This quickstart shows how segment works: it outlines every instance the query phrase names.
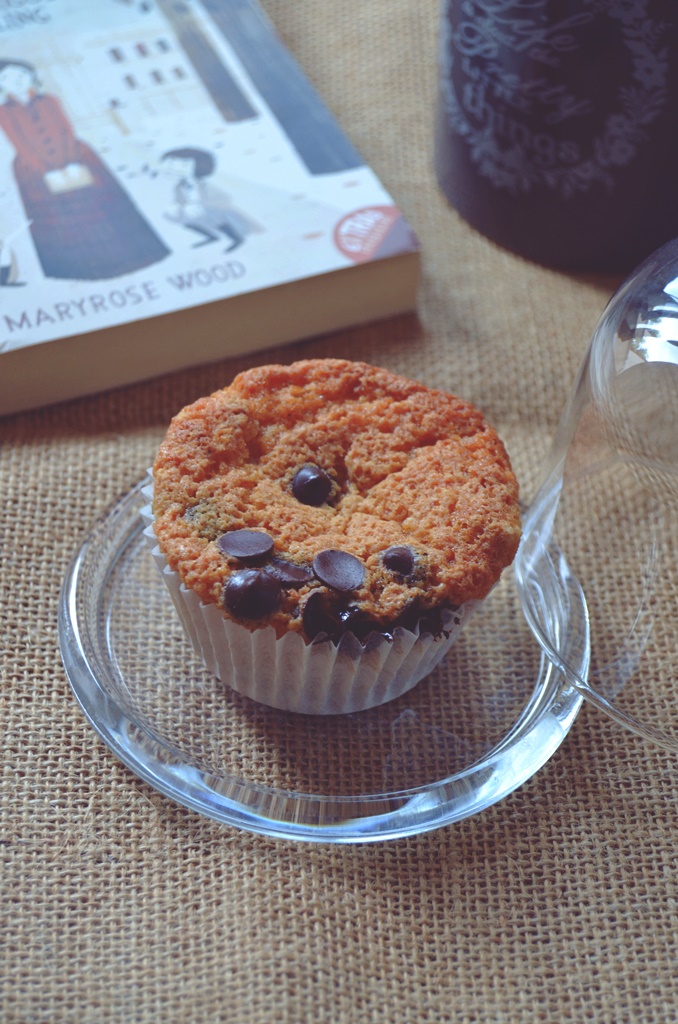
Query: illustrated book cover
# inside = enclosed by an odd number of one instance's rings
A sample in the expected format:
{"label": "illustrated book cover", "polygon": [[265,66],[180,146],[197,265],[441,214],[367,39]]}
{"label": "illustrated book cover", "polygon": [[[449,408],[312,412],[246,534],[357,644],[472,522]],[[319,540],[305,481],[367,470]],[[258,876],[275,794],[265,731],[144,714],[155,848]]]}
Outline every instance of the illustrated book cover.
{"label": "illustrated book cover", "polygon": [[414,309],[419,267],[419,243],[399,209],[324,106],[261,8],[249,0],[0,0],[0,415],[101,390]]}

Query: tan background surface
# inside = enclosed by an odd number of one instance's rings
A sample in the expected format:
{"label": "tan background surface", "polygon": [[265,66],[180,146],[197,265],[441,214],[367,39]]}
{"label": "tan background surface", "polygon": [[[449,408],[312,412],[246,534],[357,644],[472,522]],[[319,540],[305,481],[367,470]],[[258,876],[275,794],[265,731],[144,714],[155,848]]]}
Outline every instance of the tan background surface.
{"label": "tan background surface", "polygon": [[[418,838],[362,847],[299,846],[238,832],[179,808],[137,779],[99,741],[76,706],[60,663],[56,627],[57,594],[70,554],[93,520],[142,476],[170,417],[181,405],[226,382],[248,362],[241,359],[0,421],[1,665],[0,945],[0,1021],[7,1024],[319,1022],[335,1024],[528,1021],[665,1022],[678,1020],[675,759],[623,732],[592,709],[584,708],[569,737],[550,762],[517,793],[477,817]],[[280,362],[303,355],[360,357],[457,392],[479,404],[506,440],[527,494],[596,319],[617,281],[557,274],[500,251],[463,224],[437,193],[431,170],[436,0],[344,0],[338,2],[267,0],[266,8],[323,97],[408,215],[425,246],[420,314],[275,351]]]}

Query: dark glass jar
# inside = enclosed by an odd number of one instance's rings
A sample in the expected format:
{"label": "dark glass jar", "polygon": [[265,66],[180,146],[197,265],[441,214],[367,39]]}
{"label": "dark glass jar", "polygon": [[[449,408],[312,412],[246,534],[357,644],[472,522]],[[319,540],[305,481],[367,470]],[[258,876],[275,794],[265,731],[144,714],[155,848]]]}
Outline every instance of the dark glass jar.
{"label": "dark glass jar", "polygon": [[625,272],[678,232],[678,0],[442,0],[440,35],[440,70],[436,133],[436,168],[439,184],[454,207],[473,226],[499,244],[540,263],[571,270]]}

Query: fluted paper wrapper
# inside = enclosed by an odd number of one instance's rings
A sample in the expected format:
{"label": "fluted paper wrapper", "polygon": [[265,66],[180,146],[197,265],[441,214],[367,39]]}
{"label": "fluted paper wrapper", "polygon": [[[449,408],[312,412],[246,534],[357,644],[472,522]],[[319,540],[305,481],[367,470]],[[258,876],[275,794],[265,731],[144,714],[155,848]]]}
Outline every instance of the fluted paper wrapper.
{"label": "fluted paper wrapper", "polygon": [[[144,535],[190,642],[209,670],[239,693],[263,704],[283,710],[309,714],[335,714],[355,712],[382,704],[404,694],[432,671],[445,655],[480,602],[468,602],[450,614],[442,635],[437,637],[398,627],[391,638],[374,632],[361,643],[353,634],[345,634],[337,644],[327,639],[307,643],[300,633],[291,631],[278,639],[272,626],[251,630],[225,617],[216,605],[206,605],[182,583],[179,574],[171,570],[158,546],[153,527],[153,516],[150,504],[140,510],[145,526]],[[143,490],[147,497],[152,497],[152,485]]]}

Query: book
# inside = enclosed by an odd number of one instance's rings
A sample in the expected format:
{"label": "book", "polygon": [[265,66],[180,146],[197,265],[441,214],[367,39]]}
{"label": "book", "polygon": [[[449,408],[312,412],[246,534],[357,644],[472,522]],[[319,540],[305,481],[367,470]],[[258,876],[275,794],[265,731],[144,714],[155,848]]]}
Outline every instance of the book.
{"label": "book", "polygon": [[0,5],[0,415],[51,403],[415,309],[421,249],[413,231],[387,191],[350,142],[254,0],[28,0]]}

